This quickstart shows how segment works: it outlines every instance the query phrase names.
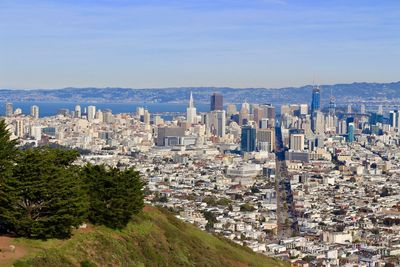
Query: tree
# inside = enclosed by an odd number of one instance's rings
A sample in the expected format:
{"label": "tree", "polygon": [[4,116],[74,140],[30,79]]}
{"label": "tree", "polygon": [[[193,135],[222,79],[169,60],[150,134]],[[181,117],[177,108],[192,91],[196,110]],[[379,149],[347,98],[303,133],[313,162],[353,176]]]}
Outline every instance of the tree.
{"label": "tree", "polygon": [[30,149],[23,151],[19,151],[15,159],[15,165],[10,176],[4,179],[2,190],[0,190],[0,220],[7,223],[8,230],[19,236],[44,239],[56,237],[57,238],[65,238],[70,236],[72,228],[80,225],[86,217],[87,205],[87,201],[84,193],[81,187],[81,181],[75,166],[71,166],[71,162],[76,159],[77,153],[74,151],[44,148],[38,149]]}
{"label": "tree", "polygon": [[242,204],[240,207],[240,211],[249,212],[253,211],[255,210],[254,206],[248,203],[244,203],[246,204]]}
{"label": "tree", "polygon": [[0,122],[0,177],[3,178],[6,176],[11,174],[11,170],[17,151],[16,144],[17,146],[17,141],[15,140],[11,140],[11,134],[7,127],[6,123],[5,123],[4,119],[1,119]]}
{"label": "tree", "polygon": [[121,228],[125,227],[133,215],[141,211],[144,205],[142,187],[143,189],[143,183],[140,178],[140,174],[132,168],[126,169],[122,171],[116,168],[109,168],[104,165],[92,165],[88,164],[83,169],[83,174],[89,198],[89,213],[88,217],[91,222],[95,224],[101,224],[113,228]]}
{"label": "tree", "polygon": [[209,211],[203,211],[204,218],[208,221],[207,222],[205,229],[206,227],[206,230],[211,230],[213,228],[214,224],[214,223],[218,222],[218,221],[215,214],[213,212]]}
{"label": "tree", "polygon": [[250,188],[252,193],[255,194],[256,193],[260,193],[260,190],[255,186],[253,186]]}

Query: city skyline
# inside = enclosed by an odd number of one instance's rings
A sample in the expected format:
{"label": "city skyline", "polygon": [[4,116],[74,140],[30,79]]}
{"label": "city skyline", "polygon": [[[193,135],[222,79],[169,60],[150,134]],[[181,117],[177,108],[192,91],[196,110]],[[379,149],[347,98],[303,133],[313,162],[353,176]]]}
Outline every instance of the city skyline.
{"label": "city skyline", "polygon": [[0,30],[3,41],[0,45],[0,59],[5,63],[0,65],[0,88],[54,88],[76,86],[150,88],[154,87],[197,86],[262,87],[270,88],[305,85],[312,82],[329,84],[359,81],[372,82],[385,82],[398,80],[396,69],[400,56],[398,51],[399,37],[394,34],[399,27],[398,17],[400,4],[396,1],[387,1],[378,4],[373,1],[334,1],[329,2],[264,0],[244,1],[163,1],[99,1],[95,3],[88,1],[51,1],[41,0],[32,5],[29,1],[2,1],[0,11],[3,21]]}
{"label": "city skyline", "polygon": [[[176,106],[170,105],[171,110],[163,114],[138,105],[135,112],[132,105],[129,112],[121,112],[104,107],[100,108],[101,103],[82,103],[69,109],[58,103],[58,113],[51,116],[44,115],[45,105],[32,105],[29,113],[10,102],[6,103],[2,129],[8,129],[11,140],[16,140],[21,154],[55,148],[69,149],[56,151],[81,151],[82,155],[74,161],[74,169],[103,166],[120,169],[133,168],[146,187],[139,196],[148,205],[165,207],[174,212],[177,219],[210,233],[222,236],[237,244],[237,249],[244,245],[251,251],[281,260],[284,266],[308,267],[325,266],[368,266],[398,266],[400,258],[398,229],[400,183],[398,177],[400,166],[400,116],[397,107],[385,112],[382,105],[372,109],[366,102],[353,102],[336,109],[336,102],[330,96],[328,109],[322,108],[319,86],[307,94],[307,100],[295,104],[286,102],[279,106],[256,103],[242,99],[242,105],[223,105],[224,94],[209,93],[207,109],[197,108],[197,98],[191,91],[184,96],[186,112],[171,112]],[[184,262],[197,260],[191,252]],[[12,165],[18,171],[30,169]],[[27,176],[41,179],[40,173]],[[34,165],[35,160],[30,157],[28,164]],[[276,263],[262,265],[277,267]],[[196,247],[195,251],[202,252],[202,248]],[[39,184],[39,190],[47,190]],[[89,179],[96,179],[95,173]],[[28,187],[33,183],[28,179]]]}

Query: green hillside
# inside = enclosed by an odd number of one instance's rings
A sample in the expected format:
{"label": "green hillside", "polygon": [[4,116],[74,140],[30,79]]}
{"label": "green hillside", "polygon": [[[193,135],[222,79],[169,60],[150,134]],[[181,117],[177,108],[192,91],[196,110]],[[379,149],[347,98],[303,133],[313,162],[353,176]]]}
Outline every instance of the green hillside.
{"label": "green hillside", "polygon": [[21,254],[18,258],[12,256],[7,258],[5,254],[2,261],[0,256],[0,265],[12,265],[16,267],[31,266],[50,267],[61,266],[173,266],[289,266],[289,263],[283,262],[254,253],[250,249],[242,247],[224,239],[220,239],[204,232],[191,225],[182,222],[169,213],[160,209],[147,206],[141,214],[137,216],[123,231],[116,231],[103,227],[90,227],[86,229],[76,231],[70,240],[51,240],[45,241],[22,239],[24,238],[12,239],[10,244],[14,244],[16,248],[15,254]]}

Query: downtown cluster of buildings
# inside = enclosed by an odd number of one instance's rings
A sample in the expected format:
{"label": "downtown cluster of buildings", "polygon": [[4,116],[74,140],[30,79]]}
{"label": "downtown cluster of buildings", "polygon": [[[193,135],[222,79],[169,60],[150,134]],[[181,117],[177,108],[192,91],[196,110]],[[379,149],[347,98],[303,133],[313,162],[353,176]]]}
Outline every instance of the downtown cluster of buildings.
{"label": "downtown cluster of buildings", "polygon": [[176,213],[178,217],[203,229],[225,237],[261,253],[291,261],[296,266],[383,266],[390,263],[399,264],[400,250],[400,182],[398,178],[400,170],[400,112],[395,110],[386,115],[381,107],[376,111],[367,111],[364,105],[337,108],[333,96],[327,105],[321,105],[321,88],[314,87],[310,105],[306,103],[282,105],[278,111],[272,104],[223,104],[223,96],[217,92],[210,96],[210,112],[197,113],[191,93],[186,113],[168,120],[159,115],[154,116],[145,108],[138,108],[135,113],[113,114],[111,110],[98,110],[95,106],[77,107],[72,111],[61,109],[56,116],[40,118],[38,106],[32,106],[31,115],[25,115],[18,109],[14,110],[11,103],[6,103],[6,120],[15,138],[19,138],[21,146],[56,145],[77,148],[83,152],[78,164],[85,162],[102,163],[120,167],[135,166],[142,174],[147,183],[146,198],[148,202],[163,206]]}

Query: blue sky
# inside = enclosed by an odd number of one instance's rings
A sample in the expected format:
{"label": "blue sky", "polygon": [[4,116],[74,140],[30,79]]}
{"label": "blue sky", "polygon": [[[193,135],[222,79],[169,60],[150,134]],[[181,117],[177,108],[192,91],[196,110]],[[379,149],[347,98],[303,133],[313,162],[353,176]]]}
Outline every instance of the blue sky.
{"label": "blue sky", "polygon": [[317,83],[326,84],[360,81],[383,82],[400,80],[400,1],[396,0],[303,0],[101,0],[0,0],[0,88],[57,88],[70,86],[125,87],[140,88],[182,86],[278,87],[311,84],[314,78]]}

